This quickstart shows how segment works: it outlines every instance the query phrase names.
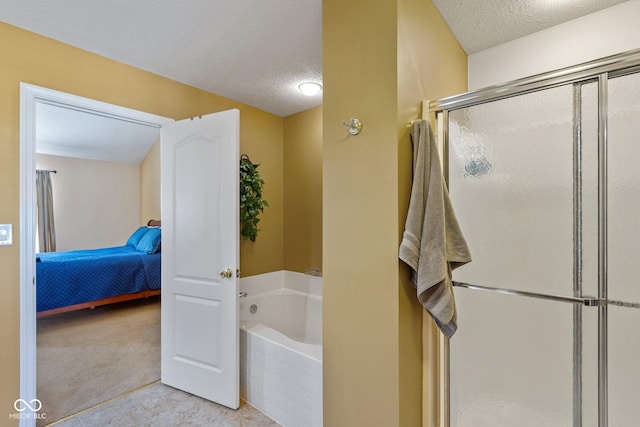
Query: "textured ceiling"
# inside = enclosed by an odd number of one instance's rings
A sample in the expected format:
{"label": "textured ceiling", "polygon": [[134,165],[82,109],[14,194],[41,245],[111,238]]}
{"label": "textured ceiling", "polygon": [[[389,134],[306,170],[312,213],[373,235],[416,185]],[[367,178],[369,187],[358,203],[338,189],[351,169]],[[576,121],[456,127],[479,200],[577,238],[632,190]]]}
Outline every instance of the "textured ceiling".
{"label": "textured ceiling", "polygon": [[[8,23],[195,87],[221,95],[284,117],[321,104],[323,94],[307,97],[298,92],[297,85],[305,80],[322,81],[321,37],[322,27],[322,0],[191,0],[184,2],[172,0],[54,0],[0,0],[0,20]],[[624,0],[432,0],[466,51],[470,54],[618,4]]]}
{"label": "textured ceiling", "polygon": [[158,139],[160,134],[159,128],[145,124],[140,120],[123,120],[118,116],[97,114],[93,111],[71,108],[40,102],[36,102],[36,153],[43,154],[130,164],[139,164],[145,157],[150,149]]}
{"label": "textured ceiling", "polygon": [[[0,0],[0,20],[80,48],[261,109],[283,117],[322,104],[322,94],[306,98],[297,89],[298,83],[309,80],[322,82],[322,0],[134,0]],[[468,55],[624,2],[620,0],[432,0]],[[51,146],[66,138],[63,134],[46,136]],[[89,132],[75,135],[75,141],[89,140],[93,137]],[[126,160],[134,163],[139,156]]]}
{"label": "textured ceiling", "polygon": [[433,0],[434,4],[445,20],[467,54],[471,54],[581,17],[625,2],[625,0]]}
{"label": "textured ceiling", "polygon": [[321,82],[322,77],[321,52],[321,0],[191,0],[187,1],[163,0],[53,0],[0,0],[0,20],[83,49],[270,112],[280,116],[285,116],[322,104],[322,94],[308,97],[297,90],[298,83],[309,80]]}

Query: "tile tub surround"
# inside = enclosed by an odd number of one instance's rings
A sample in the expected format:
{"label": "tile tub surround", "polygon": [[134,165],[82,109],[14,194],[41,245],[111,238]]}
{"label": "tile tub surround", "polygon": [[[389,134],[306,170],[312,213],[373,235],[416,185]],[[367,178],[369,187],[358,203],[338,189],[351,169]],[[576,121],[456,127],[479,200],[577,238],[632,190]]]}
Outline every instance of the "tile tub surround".
{"label": "tile tub surround", "polygon": [[262,293],[270,291],[278,290],[283,288],[305,293],[316,296],[322,297],[322,277],[308,275],[306,274],[284,270],[251,276],[240,278],[239,283],[240,291],[247,292],[250,296],[256,293]]}
{"label": "tile tub surround", "polygon": [[[246,306],[241,310],[240,351],[240,372],[241,396],[253,406],[284,426],[317,427],[322,426],[322,346],[316,343],[317,327],[308,327],[307,329],[316,331],[308,336],[309,343],[297,341],[282,333],[265,325],[247,320]],[[290,323],[294,322],[303,323],[316,322],[319,329],[321,322],[321,312],[316,309],[321,301],[322,278],[284,271],[241,279],[240,289],[251,297],[243,300],[247,303],[257,302],[259,312],[261,307],[272,307],[273,297],[285,296],[281,301],[290,303],[290,296],[308,295],[309,310],[302,310],[298,307],[275,307],[274,314],[280,318],[291,314],[298,315],[303,312],[313,319],[285,319]],[[264,303],[264,298],[270,298],[269,304]],[[279,324],[269,321],[264,323]]]}

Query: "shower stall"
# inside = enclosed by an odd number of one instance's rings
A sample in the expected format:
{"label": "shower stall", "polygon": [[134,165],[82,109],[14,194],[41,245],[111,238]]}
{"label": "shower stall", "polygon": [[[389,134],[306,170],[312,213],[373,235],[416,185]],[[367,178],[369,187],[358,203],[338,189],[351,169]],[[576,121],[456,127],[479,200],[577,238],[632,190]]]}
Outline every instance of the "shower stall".
{"label": "shower stall", "polygon": [[443,166],[454,208],[472,253],[473,262],[455,270],[453,280],[460,327],[449,343],[443,339],[442,382],[442,425],[457,427],[635,426],[640,422],[640,281],[635,270],[640,264],[640,50],[561,70],[429,103],[430,111],[437,114],[437,134],[443,144]]}

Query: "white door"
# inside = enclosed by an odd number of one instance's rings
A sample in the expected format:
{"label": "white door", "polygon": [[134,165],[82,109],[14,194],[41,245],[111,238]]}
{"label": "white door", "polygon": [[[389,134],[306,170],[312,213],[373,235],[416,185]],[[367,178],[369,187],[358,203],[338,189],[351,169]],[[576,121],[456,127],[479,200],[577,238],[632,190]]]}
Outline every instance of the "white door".
{"label": "white door", "polygon": [[239,110],[230,110],[223,112],[163,125],[161,134],[162,240],[162,296],[161,375],[163,383],[235,409],[239,407],[239,327],[236,272],[239,258],[238,240],[239,146]]}

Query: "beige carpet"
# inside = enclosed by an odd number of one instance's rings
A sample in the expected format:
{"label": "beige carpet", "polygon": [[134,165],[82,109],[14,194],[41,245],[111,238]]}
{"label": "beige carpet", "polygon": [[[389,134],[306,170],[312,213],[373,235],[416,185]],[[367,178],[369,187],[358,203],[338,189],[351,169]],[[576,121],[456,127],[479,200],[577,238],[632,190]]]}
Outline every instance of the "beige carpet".
{"label": "beige carpet", "polygon": [[41,413],[46,414],[46,420],[38,420],[38,426],[43,426],[158,380],[160,376],[160,301],[158,296],[143,300],[133,301],[57,315],[52,317],[38,320],[37,327],[37,397],[42,403]]}

